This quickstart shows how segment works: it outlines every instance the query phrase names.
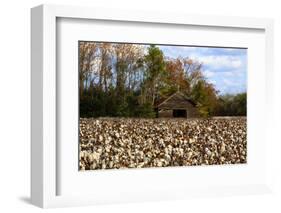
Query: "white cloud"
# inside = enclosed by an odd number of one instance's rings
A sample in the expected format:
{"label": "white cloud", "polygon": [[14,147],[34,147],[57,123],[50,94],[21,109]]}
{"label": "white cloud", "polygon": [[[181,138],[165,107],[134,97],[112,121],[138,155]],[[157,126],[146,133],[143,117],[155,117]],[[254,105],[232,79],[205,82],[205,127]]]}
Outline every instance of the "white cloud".
{"label": "white cloud", "polygon": [[200,61],[203,62],[204,65],[210,66],[214,69],[236,69],[241,67],[243,63],[239,57],[223,55],[219,56],[210,55],[208,56],[200,56],[194,55],[190,57]]}
{"label": "white cloud", "polygon": [[228,79],[224,78],[223,81],[224,84],[228,86],[232,86],[236,84],[232,81]]}
{"label": "white cloud", "polygon": [[229,72],[224,72],[223,75],[230,77],[234,76],[234,72],[236,71],[227,71]]}
{"label": "white cloud", "polygon": [[215,74],[215,73],[209,70],[205,70],[204,73],[204,75],[208,78],[210,78],[214,76]]}
{"label": "white cloud", "polygon": [[209,80],[209,84],[210,82],[211,84],[216,85],[218,83],[214,80]]}

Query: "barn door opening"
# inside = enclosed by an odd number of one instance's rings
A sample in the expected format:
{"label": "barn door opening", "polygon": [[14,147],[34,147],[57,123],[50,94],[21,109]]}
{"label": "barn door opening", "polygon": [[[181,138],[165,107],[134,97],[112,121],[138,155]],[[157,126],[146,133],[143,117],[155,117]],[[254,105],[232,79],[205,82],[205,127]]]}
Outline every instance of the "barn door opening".
{"label": "barn door opening", "polygon": [[180,117],[186,118],[187,117],[187,113],[186,110],[180,109],[177,109],[173,110],[173,117],[179,118]]}

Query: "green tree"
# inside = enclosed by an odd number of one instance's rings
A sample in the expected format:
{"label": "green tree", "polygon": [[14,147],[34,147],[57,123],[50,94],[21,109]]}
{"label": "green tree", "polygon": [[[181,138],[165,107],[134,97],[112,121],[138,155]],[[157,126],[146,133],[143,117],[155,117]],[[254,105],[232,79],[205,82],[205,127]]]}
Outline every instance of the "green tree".
{"label": "green tree", "polygon": [[163,78],[165,75],[165,61],[163,52],[157,47],[155,45],[151,45],[149,46],[147,55],[145,55],[144,59],[145,63],[145,67],[146,69],[144,75],[145,81],[144,79],[143,90],[144,101],[145,103],[149,102],[152,106],[154,106],[156,98],[158,97],[160,88],[163,86]]}
{"label": "green tree", "polygon": [[217,105],[215,114],[221,116],[246,116],[247,112],[247,93],[242,93],[234,95],[228,94],[226,94],[219,97],[219,100]]}
{"label": "green tree", "polygon": [[212,84],[208,83],[204,80],[199,80],[193,87],[191,93],[191,97],[198,103],[199,113],[204,117],[210,116],[215,114],[214,113],[216,108],[217,102],[218,104],[217,97],[217,92]]}

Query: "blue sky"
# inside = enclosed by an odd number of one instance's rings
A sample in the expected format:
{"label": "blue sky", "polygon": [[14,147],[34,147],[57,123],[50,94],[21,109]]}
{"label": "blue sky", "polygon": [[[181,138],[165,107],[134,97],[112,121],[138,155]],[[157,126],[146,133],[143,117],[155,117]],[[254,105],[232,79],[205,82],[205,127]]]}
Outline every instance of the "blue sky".
{"label": "blue sky", "polygon": [[215,85],[215,87],[219,92],[219,94],[227,94],[225,93],[234,94],[244,92],[246,92],[247,88],[247,49],[224,48],[202,47],[173,46],[165,46],[159,45],[158,47],[162,50],[165,56],[173,58],[182,57],[188,57],[196,60],[203,63],[203,70],[204,75],[207,79],[207,81]]}

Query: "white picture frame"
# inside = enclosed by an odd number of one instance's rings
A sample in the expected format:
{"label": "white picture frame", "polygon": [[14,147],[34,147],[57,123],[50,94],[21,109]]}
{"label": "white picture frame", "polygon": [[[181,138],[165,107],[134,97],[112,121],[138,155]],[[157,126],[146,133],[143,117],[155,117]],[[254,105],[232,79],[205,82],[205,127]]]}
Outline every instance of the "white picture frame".
{"label": "white picture frame", "polygon": [[[182,199],[188,197],[242,194],[262,193],[271,191],[271,183],[270,144],[272,139],[270,133],[272,124],[271,120],[273,111],[273,97],[271,93],[273,89],[273,21],[270,19],[266,19],[231,17],[222,17],[198,15],[157,13],[142,11],[124,11],[96,8],[90,8],[66,6],[42,5],[31,9],[31,59],[32,57],[31,68],[31,142],[31,200],[33,204],[44,208],[55,207],[98,204],[102,203],[127,202],[136,202],[146,200]],[[265,163],[264,167],[259,172],[265,173],[263,177],[258,183],[252,184],[247,183],[238,185],[227,185],[223,184],[216,186],[204,187],[200,187],[200,183],[194,183],[194,188],[187,190],[184,187],[182,190],[170,185],[163,190],[148,192],[148,194],[135,192],[135,195],[121,196],[116,192],[112,192],[112,196],[108,195],[101,196],[77,195],[58,195],[58,175],[60,167],[58,166],[57,135],[57,92],[58,84],[56,71],[57,69],[57,42],[56,38],[57,34],[57,18],[71,19],[111,21],[142,23],[153,23],[154,25],[181,26],[195,26],[217,28],[225,28],[231,31],[233,29],[250,29],[263,31],[265,44],[264,53],[264,69],[261,70],[265,76],[264,83],[265,87],[261,89],[264,94],[267,110],[261,121],[262,125],[265,129],[263,145],[267,148],[262,158]],[[170,170],[175,172],[180,168],[174,168]],[[137,173],[142,174],[141,169]]]}

